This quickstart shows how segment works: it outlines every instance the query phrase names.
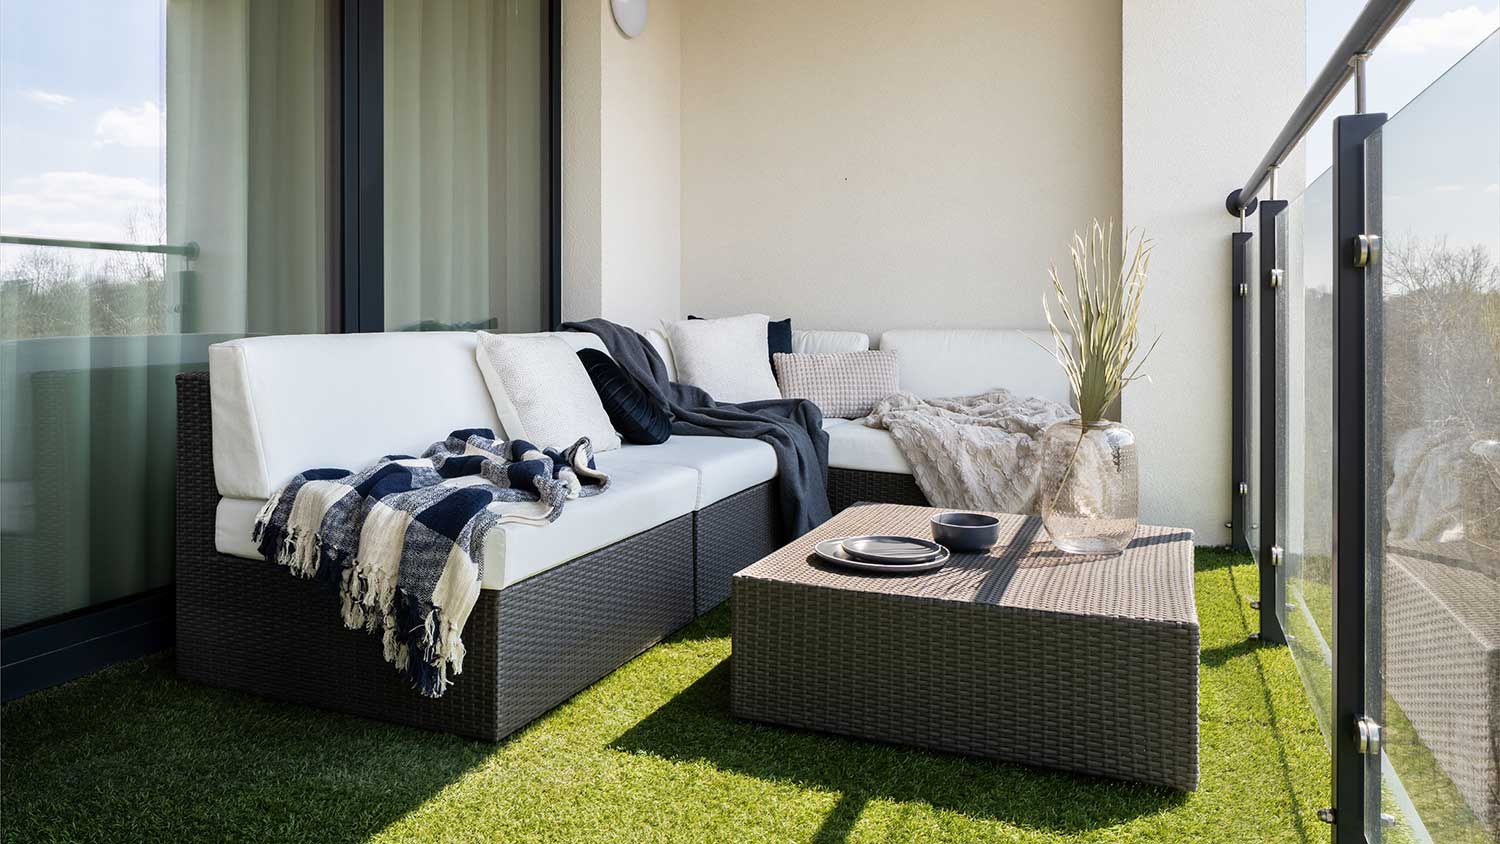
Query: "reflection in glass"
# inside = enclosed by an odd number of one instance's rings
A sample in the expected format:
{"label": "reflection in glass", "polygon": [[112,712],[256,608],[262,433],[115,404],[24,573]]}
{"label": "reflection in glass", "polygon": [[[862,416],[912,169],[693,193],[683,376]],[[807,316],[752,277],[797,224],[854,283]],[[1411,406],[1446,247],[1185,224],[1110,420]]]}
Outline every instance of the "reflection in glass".
{"label": "reflection in glass", "polygon": [[10,236],[151,245],[166,251],[0,245],[0,582],[0,626],[7,629],[166,585],[172,580],[175,374],[204,367],[209,343],[249,333],[324,331],[327,249],[331,3],[278,0],[127,0],[109,3],[56,0],[8,0],[0,6],[0,53],[5,141],[0,147],[0,227]]}
{"label": "reflection in glass", "polygon": [[1377,586],[1367,618],[1373,693],[1384,691],[1385,812],[1396,817],[1396,834],[1442,841],[1500,841],[1500,192],[1500,34],[1495,34],[1388,122],[1377,135],[1383,252],[1377,274],[1381,295],[1369,312],[1376,383],[1371,384],[1370,495],[1378,515],[1368,527],[1369,581]]}
{"label": "reflection in glass", "polygon": [[1286,209],[1287,228],[1281,335],[1284,339],[1284,411],[1277,416],[1286,429],[1280,432],[1283,488],[1279,543],[1285,551],[1280,586],[1285,598],[1277,608],[1282,627],[1319,724],[1327,738],[1331,703],[1330,651],[1332,610],[1330,568],[1332,548],[1331,523],[1332,435],[1332,341],[1331,232],[1332,174],[1326,170]]}

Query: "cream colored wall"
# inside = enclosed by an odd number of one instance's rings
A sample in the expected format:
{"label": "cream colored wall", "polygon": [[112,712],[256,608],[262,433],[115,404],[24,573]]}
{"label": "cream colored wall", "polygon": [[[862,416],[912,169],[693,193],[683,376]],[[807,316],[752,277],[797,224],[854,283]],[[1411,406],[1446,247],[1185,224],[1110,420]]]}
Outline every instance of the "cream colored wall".
{"label": "cream colored wall", "polygon": [[[937,0],[919,7],[837,0],[808,4],[789,0],[653,2],[644,40],[624,40],[602,0],[566,0],[564,27],[564,311],[569,319],[603,314],[640,327],[690,311],[712,316],[754,310],[792,316],[799,326],[879,331],[908,326],[1026,326],[1039,324],[1047,261],[1065,262],[1068,236],[1096,214],[1144,227],[1157,244],[1142,331],[1163,338],[1148,368],[1152,381],[1135,384],[1124,398],[1124,421],[1137,432],[1141,449],[1143,519],[1193,528],[1200,544],[1228,542],[1230,405],[1228,239],[1234,227],[1222,200],[1259,159],[1304,88],[1302,0],[1199,0],[1188,12],[1179,0],[1008,2]],[[1227,43],[1256,58],[1254,73],[1224,59]]]}
{"label": "cream colored wall", "polygon": [[682,302],[686,310],[707,315],[759,311],[793,318],[794,325],[879,331],[912,326],[1036,326],[1042,321],[1040,305],[1049,260],[1065,261],[1067,240],[1093,217],[1120,216],[1120,20],[1117,0],[934,0],[918,5],[853,1],[695,0],[682,8]]}
{"label": "cream colored wall", "polygon": [[680,319],[681,223],[681,45],[678,0],[652,0],[645,32],[628,40],[614,24],[606,4],[602,38],[602,195],[604,199],[602,229],[603,316],[636,327],[655,327],[661,319]]}
{"label": "cream colored wall", "polygon": [[562,6],[561,60],[562,70],[562,272],[562,313],[564,321],[598,317],[602,310],[601,235],[602,189],[601,128],[602,63],[601,35],[605,11],[600,0],[566,0]]}
{"label": "cream colored wall", "polygon": [[654,0],[645,32],[628,40],[614,24],[607,0],[566,0],[563,11],[563,311],[565,320],[600,316],[638,328],[655,327],[660,319],[677,319],[681,312],[680,137],[681,42],[677,0]]}
{"label": "cream colored wall", "polygon": [[[1132,385],[1124,399],[1124,422],[1136,432],[1141,466],[1141,507],[1144,520],[1193,528],[1199,544],[1227,544],[1230,535],[1224,525],[1231,507],[1230,446],[1230,236],[1237,224],[1224,210],[1224,196],[1240,185],[1265,152],[1304,90],[1305,35],[1302,0],[1198,0],[1187,15],[1180,0],[1124,0],[1122,18],[1123,208],[1126,221],[1145,228],[1156,243],[1141,331],[1162,340],[1146,369],[1153,380]],[[1232,53],[1254,57],[1254,69],[1224,58]],[[1283,187],[1300,180],[1300,173],[1284,174]]]}

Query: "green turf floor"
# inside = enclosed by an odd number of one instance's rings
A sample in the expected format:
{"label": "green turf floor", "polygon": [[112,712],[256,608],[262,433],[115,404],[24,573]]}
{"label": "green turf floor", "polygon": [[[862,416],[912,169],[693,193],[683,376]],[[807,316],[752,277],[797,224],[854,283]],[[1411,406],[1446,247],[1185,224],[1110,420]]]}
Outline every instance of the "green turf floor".
{"label": "green turf floor", "polygon": [[178,681],[168,655],[127,664],[8,704],[0,712],[0,829],[6,842],[355,841],[883,842],[892,841],[1109,842],[1323,842],[1329,833],[1313,814],[1327,800],[1326,753],[1287,651],[1250,643],[1255,570],[1243,556],[1200,550],[1195,584],[1202,632],[1201,788],[1186,794],[754,725],[728,717],[728,610],[721,608],[627,665],[502,744],[476,742],[265,701]]}

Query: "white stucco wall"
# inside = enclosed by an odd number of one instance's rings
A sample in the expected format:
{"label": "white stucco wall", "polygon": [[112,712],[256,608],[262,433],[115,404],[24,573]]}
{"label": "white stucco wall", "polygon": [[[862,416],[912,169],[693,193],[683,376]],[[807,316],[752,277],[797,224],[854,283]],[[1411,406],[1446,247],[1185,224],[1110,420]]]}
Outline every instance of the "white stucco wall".
{"label": "white stucco wall", "polygon": [[[1134,384],[1124,397],[1124,421],[1138,435],[1143,519],[1193,528],[1199,544],[1222,544],[1230,540],[1225,524],[1231,507],[1230,446],[1230,285],[1229,238],[1237,225],[1224,209],[1224,197],[1251,173],[1304,91],[1305,36],[1302,0],[1197,0],[1189,8],[1178,0],[1122,0],[1122,200],[1125,221],[1144,228],[1156,244],[1141,331],[1148,337],[1163,337],[1147,368],[1151,381]],[[1301,177],[1298,172],[1282,180],[1284,190]]]}
{"label": "white stucco wall", "polygon": [[[839,0],[808,4],[784,0],[655,0],[645,35],[628,41],[615,29],[605,0],[566,0],[564,16],[564,313],[569,319],[601,314],[642,328],[691,311],[713,316],[754,310],[793,317],[798,326],[880,331],[907,326],[1037,326],[1049,260],[1065,264],[1070,233],[1098,215],[1142,227],[1157,242],[1142,331],[1163,338],[1147,369],[1152,378],[1126,391],[1123,420],[1139,435],[1144,520],[1191,527],[1203,545],[1228,542],[1230,405],[1228,236],[1235,229],[1222,201],[1259,159],[1304,89],[1303,0],[1205,0],[1186,6],[1176,0],[1073,0],[1066,2],[939,0],[917,8]],[[1282,176],[1284,194],[1302,179],[1294,166]]]}
{"label": "white stucco wall", "polygon": [[562,70],[562,273],[562,313],[564,321],[597,317],[602,311],[601,245],[601,93],[602,89],[600,40],[605,11],[600,0],[568,0],[562,4],[561,60]]}
{"label": "white stucco wall", "polygon": [[608,318],[635,327],[655,327],[660,320],[681,318],[681,44],[678,0],[652,0],[645,32],[628,39],[616,27],[605,3],[605,21],[601,38],[602,66],[602,249],[603,299],[601,313]]}
{"label": "white stucco wall", "polygon": [[566,0],[563,12],[563,311],[565,320],[602,316],[637,328],[653,327],[662,319],[676,319],[681,313],[680,135],[681,43],[677,0],[653,0],[645,32],[630,40],[614,24],[607,0]]}
{"label": "white stucco wall", "polygon": [[1118,0],[933,0],[918,5],[836,0],[809,3],[792,0],[695,0],[682,6],[682,303],[688,311],[713,315],[761,311],[806,327],[855,329],[875,334],[890,328],[922,326],[1037,326],[1049,260],[1066,261],[1070,234],[1092,219],[1120,216],[1120,21]]}

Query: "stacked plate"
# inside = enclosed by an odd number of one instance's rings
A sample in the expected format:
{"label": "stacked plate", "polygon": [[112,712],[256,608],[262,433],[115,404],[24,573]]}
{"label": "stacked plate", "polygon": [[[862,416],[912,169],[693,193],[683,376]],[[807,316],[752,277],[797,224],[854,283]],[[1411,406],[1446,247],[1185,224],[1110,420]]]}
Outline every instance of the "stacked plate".
{"label": "stacked plate", "polygon": [[814,550],[818,557],[839,566],[867,571],[887,573],[911,573],[935,570],[946,564],[951,556],[946,548],[930,540],[904,536],[873,535],[826,540],[817,544]]}

